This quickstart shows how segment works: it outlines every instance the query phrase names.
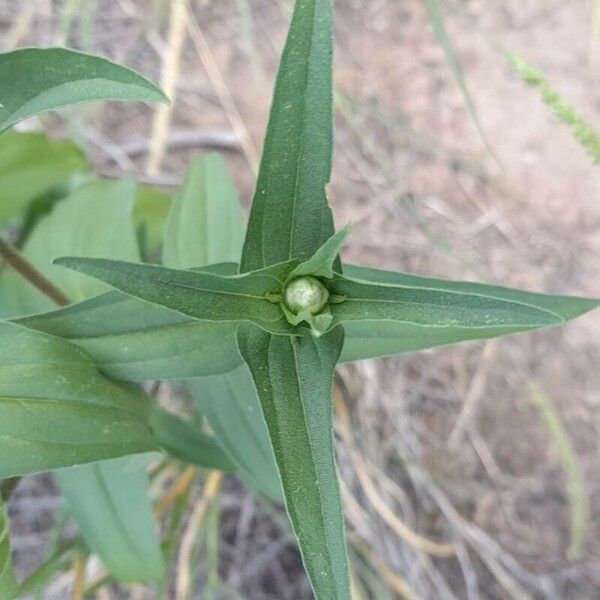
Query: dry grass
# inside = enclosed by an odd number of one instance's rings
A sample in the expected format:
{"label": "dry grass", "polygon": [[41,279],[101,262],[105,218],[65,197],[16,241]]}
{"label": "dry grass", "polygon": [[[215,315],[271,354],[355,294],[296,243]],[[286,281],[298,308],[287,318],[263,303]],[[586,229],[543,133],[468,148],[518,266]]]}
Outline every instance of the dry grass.
{"label": "dry grass", "polygon": [[[539,67],[592,124],[598,125],[597,36],[592,29],[594,2],[449,0],[445,4],[449,33],[456,46],[484,129],[503,168],[497,168],[482,144],[419,0],[351,0],[337,3],[337,84],[342,97],[336,131],[336,162],[330,194],[338,223],[356,223],[345,257],[351,261],[445,277],[475,279],[545,291],[600,296],[600,172],[531,91],[513,77],[497,47],[518,51]],[[347,504],[357,598],[483,599],[532,598],[592,600],[600,597],[600,425],[599,318],[595,314],[560,330],[342,367],[340,391],[349,417],[339,421],[339,455]],[[136,165],[142,177],[168,186],[179,181],[191,154],[200,150],[207,131],[223,142],[246,207],[252,194],[254,146],[260,147],[277,58],[285,35],[286,15],[277,0],[203,0],[189,3],[195,18],[181,52],[176,104],[170,114],[170,131],[159,136],[169,149],[155,175],[143,173],[150,147],[151,111],[137,106],[112,106],[66,122],[88,140],[91,157],[102,172],[117,174],[124,165]],[[194,598],[208,598],[216,577],[223,583],[213,598],[300,600],[311,597],[284,517],[228,478],[208,514],[220,508],[219,544],[204,546]],[[65,34],[70,44],[101,52],[159,79],[168,28],[168,2],[133,0],[90,0],[65,29],[64,2],[0,0],[1,43],[48,44]],[[569,496],[560,458],[528,390],[534,380],[546,391],[578,457],[590,503],[586,545],[579,559],[569,561]],[[59,499],[46,477],[27,480],[10,506],[19,570],[30,570],[42,557]],[[49,599],[68,597],[72,577],[55,580]],[[152,598],[144,589],[112,589],[112,598]],[[52,118],[47,123],[51,132],[65,131],[64,119]],[[439,556],[440,544],[451,544],[452,556]],[[124,151],[133,140],[137,144],[135,156]]]}

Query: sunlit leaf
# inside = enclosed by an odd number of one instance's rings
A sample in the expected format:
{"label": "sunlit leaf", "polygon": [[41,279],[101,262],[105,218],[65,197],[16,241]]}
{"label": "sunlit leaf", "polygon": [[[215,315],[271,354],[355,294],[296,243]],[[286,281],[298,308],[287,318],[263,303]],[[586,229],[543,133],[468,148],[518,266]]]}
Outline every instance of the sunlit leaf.
{"label": "sunlit leaf", "polygon": [[0,478],[12,477],[154,450],[156,445],[146,424],[148,407],[147,398],[138,388],[120,386],[100,376],[92,360],[81,350],[66,341],[13,324],[0,321],[0,453]]}
{"label": "sunlit leaf", "polygon": [[259,396],[282,482],[288,513],[299,544],[305,566],[318,599],[348,600],[350,596],[344,524],[333,443],[332,422],[332,391],[334,370],[343,344],[343,332],[340,327],[317,340],[308,333],[301,337],[278,336],[268,334],[253,326],[241,326],[238,337],[242,354],[252,373]]}
{"label": "sunlit leaf", "polygon": [[308,260],[323,243],[334,234],[333,219],[327,200],[325,188],[330,179],[332,150],[332,25],[331,0],[298,0],[279,69],[256,191],[252,206],[240,271],[246,272],[291,259]]}
{"label": "sunlit leaf", "polygon": [[167,98],[159,88],[133,70],[115,64],[104,58],[64,48],[26,48],[0,54],[0,131],[5,129],[30,116],[69,105],[98,100],[165,102]]}
{"label": "sunlit leaf", "polygon": [[66,257],[56,260],[55,264],[64,266],[99,279],[128,294],[179,312],[199,320],[222,322],[252,322],[269,331],[280,333],[293,333],[278,305],[266,299],[273,293],[280,292],[282,286],[296,262],[284,263],[246,274],[230,277],[218,275],[204,271],[189,271],[177,270],[151,265],[144,265],[104,259]]}
{"label": "sunlit leaf", "polygon": [[565,323],[600,305],[598,300],[564,296],[552,296],[475,283],[450,281],[360,267],[345,265],[346,277],[338,279],[332,287],[335,294],[348,294],[347,302],[331,306],[337,319],[344,322],[346,340],[341,359],[343,362],[402,353],[465,341],[486,339]]}

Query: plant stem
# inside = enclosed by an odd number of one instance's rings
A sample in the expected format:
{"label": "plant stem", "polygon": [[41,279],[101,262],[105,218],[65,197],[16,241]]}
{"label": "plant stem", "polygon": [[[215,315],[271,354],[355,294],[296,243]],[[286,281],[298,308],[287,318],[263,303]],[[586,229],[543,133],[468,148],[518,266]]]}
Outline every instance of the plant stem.
{"label": "plant stem", "polygon": [[8,241],[0,237],[0,256],[16,271],[20,274],[45,295],[59,305],[64,306],[70,304],[69,299],[50,281],[42,274]]}

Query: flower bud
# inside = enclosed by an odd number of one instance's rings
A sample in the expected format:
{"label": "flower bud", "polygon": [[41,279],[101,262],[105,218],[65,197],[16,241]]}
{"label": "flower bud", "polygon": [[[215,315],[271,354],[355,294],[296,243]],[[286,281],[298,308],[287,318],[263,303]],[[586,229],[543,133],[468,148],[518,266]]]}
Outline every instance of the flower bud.
{"label": "flower bud", "polygon": [[327,289],[319,279],[311,276],[302,276],[291,281],[286,287],[284,293],[284,300],[287,307],[293,314],[298,315],[303,312],[315,315],[322,311],[327,305],[329,297],[329,293]]}

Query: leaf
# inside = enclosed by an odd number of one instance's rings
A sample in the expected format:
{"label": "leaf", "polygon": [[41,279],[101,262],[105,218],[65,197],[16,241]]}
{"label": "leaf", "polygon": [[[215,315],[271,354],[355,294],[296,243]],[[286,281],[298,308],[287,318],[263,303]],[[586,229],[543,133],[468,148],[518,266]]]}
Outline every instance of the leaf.
{"label": "leaf", "polygon": [[152,255],[159,256],[158,252],[162,244],[165,224],[171,205],[171,196],[163,191],[148,185],[138,184],[133,216],[136,232],[142,227],[146,232],[148,248]]}
{"label": "leaf", "polygon": [[155,449],[155,444],[146,423],[148,405],[146,396],[137,388],[120,386],[100,376],[90,358],[82,351],[64,340],[30,330],[12,323],[0,322],[0,453],[0,478],[29,474],[131,454],[147,452]]}
{"label": "leaf", "polygon": [[[116,256],[131,260],[139,259],[137,243],[133,229],[132,214],[136,185],[133,179],[127,178],[116,182],[103,181],[90,183],[79,188],[68,198],[59,203],[48,217],[41,221],[23,249],[24,256],[73,301],[80,301],[111,289],[106,285],[52,265],[53,258],[67,254],[106,256]],[[6,269],[0,277],[0,316],[9,317],[51,310],[55,304],[14,271]]]}
{"label": "leaf", "polygon": [[115,378],[139,382],[150,379],[180,379],[228,372],[241,364],[242,360],[237,349],[236,337],[237,323],[224,323],[195,320],[168,309],[130,297],[118,292],[111,292],[95,298],[57,311],[18,320],[20,324],[35,330],[46,332],[69,340],[86,351],[93,359],[103,373]]}
{"label": "leaf", "polygon": [[190,391],[201,412],[230,458],[236,465],[239,473],[252,487],[275,501],[282,502],[281,486],[266,426],[262,414],[260,403],[248,367],[242,363],[237,369],[224,375],[198,378],[187,382]]}
{"label": "leaf", "polygon": [[244,228],[241,211],[235,188],[225,163],[218,154],[209,154],[194,160],[189,168],[183,185],[176,196],[166,225],[163,254],[163,265],[173,268],[184,269],[231,261],[235,262],[239,261],[244,235]]}
{"label": "leaf", "polygon": [[81,150],[70,141],[54,140],[41,134],[8,132],[0,137],[0,228],[12,223],[18,224],[30,202],[52,188],[62,183],[72,176],[88,172],[89,166]]}
{"label": "leaf", "polygon": [[447,60],[456,81],[462,93],[465,104],[478,131],[483,142],[492,155],[494,155],[478,115],[478,113],[467,85],[461,64],[446,30],[443,17],[438,0],[421,0],[429,16],[436,36],[446,55]]}
{"label": "leaf", "polygon": [[331,279],[334,275],[333,267],[344,243],[350,233],[350,227],[348,226],[335,234],[320,247],[311,258],[294,269],[290,275],[290,279],[307,275]]}
{"label": "leaf", "polygon": [[[561,324],[598,306],[600,301],[573,297],[549,296],[494,286],[438,280],[365,268],[350,268],[345,271],[354,277],[336,276],[330,288],[333,294],[346,297],[345,302],[330,305],[336,323],[367,322],[375,337],[388,327],[390,332],[381,336],[388,339],[399,335],[394,352],[414,349],[415,326],[423,328],[423,335],[430,338],[423,347],[471,339],[480,339]],[[427,330],[434,328],[440,332],[440,336]],[[404,338],[404,325],[409,326],[406,332],[409,336]],[[355,335],[357,330],[350,329],[350,336]],[[377,322],[383,322],[383,327],[378,327]],[[403,325],[397,327],[395,321]]]}
{"label": "leaf", "polygon": [[13,600],[17,595],[17,584],[12,566],[10,541],[9,536],[9,523],[6,508],[0,497],[0,600]]}
{"label": "leaf", "polygon": [[136,264],[112,260],[68,257],[55,260],[55,264],[64,266],[99,279],[126,293],[155,304],[166,307],[199,320],[222,322],[252,322],[269,331],[280,333],[294,333],[294,329],[287,322],[279,306],[267,299],[271,294],[279,293],[289,273],[295,267],[295,262],[284,263],[242,275],[230,277],[218,275],[205,271],[184,271],[149,265]]}
{"label": "leaf", "polygon": [[332,389],[335,366],[343,344],[343,330],[339,328],[316,340],[307,332],[303,337],[273,336],[253,326],[241,326],[238,335],[240,350],[252,373],[271,440],[283,487],[288,512],[316,598],[326,600],[349,600],[350,596],[347,553],[338,478],[335,463],[332,426]]}
{"label": "leaf", "polygon": [[104,58],[64,48],[26,48],[0,54],[0,132],[30,116],[69,105],[98,100],[138,101],[149,102],[168,102],[164,93],[152,83],[132,70],[115,64]]}
{"label": "leaf", "polygon": [[327,200],[325,188],[330,179],[332,147],[332,17],[331,0],[297,0],[296,6],[279,70],[256,191],[251,211],[241,264],[242,273],[292,259],[307,260],[334,234],[333,219]]}
{"label": "leaf", "polygon": [[235,466],[221,446],[214,437],[200,430],[201,428],[157,407],[152,413],[150,424],[159,445],[173,456],[179,459],[206,469],[214,469],[226,472],[232,472],[236,470]]}
{"label": "leaf", "polygon": [[149,494],[150,482],[143,462],[127,457],[86,466],[60,470],[54,474],[64,495],[68,511],[75,519],[86,543],[101,559],[108,571],[122,582],[145,582],[161,580],[165,574],[165,567],[159,543],[155,533],[155,526]]}

